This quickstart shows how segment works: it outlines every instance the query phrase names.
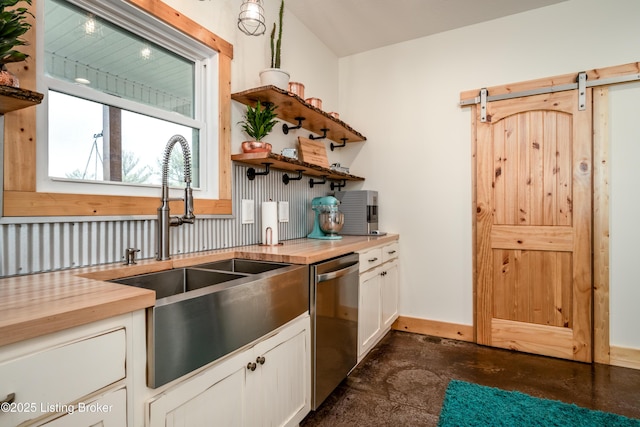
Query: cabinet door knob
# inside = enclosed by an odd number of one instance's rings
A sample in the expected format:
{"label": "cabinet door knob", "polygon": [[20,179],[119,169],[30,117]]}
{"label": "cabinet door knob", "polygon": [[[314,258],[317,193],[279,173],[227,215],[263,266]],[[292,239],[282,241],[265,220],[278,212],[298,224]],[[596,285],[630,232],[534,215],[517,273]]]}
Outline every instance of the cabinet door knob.
{"label": "cabinet door knob", "polygon": [[266,360],[264,356],[259,356],[258,358],[257,356],[256,362],[261,365],[263,365],[264,364]]}
{"label": "cabinet door knob", "polygon": [[247,369],[251,371],[255,371],[257,366],[256,363],[250,362],[247,365]]}

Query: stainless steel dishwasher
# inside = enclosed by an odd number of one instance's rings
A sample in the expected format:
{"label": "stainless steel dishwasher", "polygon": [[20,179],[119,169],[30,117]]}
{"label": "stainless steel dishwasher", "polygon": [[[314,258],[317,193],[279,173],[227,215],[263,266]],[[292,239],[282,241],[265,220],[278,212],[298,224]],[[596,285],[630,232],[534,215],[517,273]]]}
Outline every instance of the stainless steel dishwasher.
{"label": "stainless steel dishwasher", "polygon": [[312,344],[312,395],[311,406],[315,411],[319,406],[356,365],[357,359],[359,260],[358,254],[350,254],[311,265],[310,274],[310,304]]}

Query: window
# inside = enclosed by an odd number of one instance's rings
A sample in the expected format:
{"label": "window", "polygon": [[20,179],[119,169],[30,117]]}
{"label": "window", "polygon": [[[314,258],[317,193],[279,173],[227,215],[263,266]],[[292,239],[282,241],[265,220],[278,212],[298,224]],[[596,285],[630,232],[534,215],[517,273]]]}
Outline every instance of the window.
{"label": "window", "polygon": [[[130,5],[107,2],[44,0],[43,58],[42,81],[45,91],[46,117],[39,118],[38,142],[47,146],[38,151],[38,164],[46,164],[48,168],[38,168],[38,190],[76,193],[143,195],[157,195],[157,189],[149,187],[161,185],[160,167],[165,145],[171,136],[179,133],[189,142],[192,154],[192,179],[194,188],[199,188],[202,196],[217,198],[217,173],[207,175],[206,170],[216,171],[217,161],[217,122],[207,122],[206,117],[216,119],[215,105],[207,99],[216,99],[217,79],[216,52],[145,15]],[[183,186],[181,150],[174,148],[170,162],[170,185]]]}

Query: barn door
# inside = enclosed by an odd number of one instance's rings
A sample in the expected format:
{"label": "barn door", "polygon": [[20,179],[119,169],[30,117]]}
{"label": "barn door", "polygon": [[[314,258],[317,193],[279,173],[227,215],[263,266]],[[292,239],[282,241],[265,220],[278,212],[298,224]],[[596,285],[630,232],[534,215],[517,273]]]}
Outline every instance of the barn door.
{"label": "barn door", "polygon": [[591,131],[591,90],[587,89],[587,110],[579,111],[577,90],[491,102],[487,104],[487,121],[481,124],[478,107],[476,122],[476,269],[476,338],[480,344],[588,362],[592,359],[591,344],[592,326],[591,213],[592,176]]}

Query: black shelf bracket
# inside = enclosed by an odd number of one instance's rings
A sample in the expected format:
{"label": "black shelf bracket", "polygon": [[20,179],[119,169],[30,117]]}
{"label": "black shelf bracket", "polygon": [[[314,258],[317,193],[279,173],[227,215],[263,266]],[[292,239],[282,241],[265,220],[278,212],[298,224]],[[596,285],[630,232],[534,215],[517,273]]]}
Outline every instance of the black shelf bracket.
{"label": "black shelf bracket", "polygon": [[297,173],[298,171],[298,176],[296,177],[291,177],[287,174],[285,173],[282,178],[283,183],[287,186],[290,181],[294,181],[301,180],[302,178],[302,172],[303,174],[304,170],[296,170]]}
{"label": "black shelf bracket", "polygon": [[323,135],[316,137],[311,134],[309,135],[309,139],[313,140],[317,140],[326,138],[327,136],[327,132],[330,130],[327,128],[321,128],[323,129],[319,129],[323,132]]}
{"label": "black shelf bracket", "polygon": [[342,144],[339,145],[332,142],[331,141],[330,147],[331,151],[334,151],[335,148],[341,148],[346,146],[346,141],[347,143],[348,138],[341,138]]}
{"label": "black shelf bracket", "polygon": [[256,172],[256,170],[252,167],[247,170],[247,178],[250,180],[254,180],[256,176],[261,175],[259,176],[268,175],[270,171],[270,165],[273,163],[263,163],[264,167],[265,165],[265,170],[262,172]]}
{"label": "black shelf bracket", "polygon": [[309,181],[309,185],[311,189],[312,188],[317,184],[325,184],[327,179],[327,176],[325,175],[323,176],[322,177],[322,181],[314,181],[314,180],[312,177]]}
{"label": "black shelf bracket", "polygon": [[333,192],[336,189],[338,189],[338,191],[342,191],[340,189],[346,186],[346,181],[347,180],[343,179],[337,182],[331,182],[330,187]]}
{"label": "black shelf bracket", "polygon": [[298,122],[297,126],[290,126],[286,123],[285,122],[282,126],[283,133],[286,135],[291,130],[299,129],[302,128],[302,121],[306,119],[303,117],[298,117],[300,116],[294,118]]}

